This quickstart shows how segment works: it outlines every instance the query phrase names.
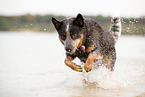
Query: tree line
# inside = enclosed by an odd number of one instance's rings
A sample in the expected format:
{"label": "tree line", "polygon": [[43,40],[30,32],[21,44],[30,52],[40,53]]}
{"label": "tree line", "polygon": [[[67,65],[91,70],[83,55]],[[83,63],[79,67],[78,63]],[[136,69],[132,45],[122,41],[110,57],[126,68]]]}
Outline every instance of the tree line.
{"label": "tree line", "polygon": [[[55,32],[55,30],[51,22],[51,18],[54,17],[55,17],[60,20],[67,18],[69,18],[70,17],[62,16],[57,16],[49,14],[50,15],[37,15],[25,14],[27,15],[15,16],[0,16],[0,31],[25,31],[42,32]],[[122,34],[137,35],[145,35],[145,17],[131,18],[127,18],[123,17],[121,18],[122,24]],[[84,16],[90,18],[91,18],[95,20],[102,26],[106,29],[109,30],[111,21],[111,17],[110,16],[106,17],[99,15],[97,16]]]}

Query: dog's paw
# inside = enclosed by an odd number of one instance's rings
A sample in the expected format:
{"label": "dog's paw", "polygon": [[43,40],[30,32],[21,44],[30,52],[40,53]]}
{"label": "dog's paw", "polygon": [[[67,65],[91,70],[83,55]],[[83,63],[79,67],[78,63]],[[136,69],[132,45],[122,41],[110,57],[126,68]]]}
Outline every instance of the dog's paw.
{"label": "dog's paw", "polygon": [[86,72],[88,72],[92,70],[92,65],[89,65],[85,64],[84,70],[85,68]]}
{"label": "dog's paw", "polygon": [[75,64],[72,69],[76,71],[81,72],[83,71],[81,66]]}

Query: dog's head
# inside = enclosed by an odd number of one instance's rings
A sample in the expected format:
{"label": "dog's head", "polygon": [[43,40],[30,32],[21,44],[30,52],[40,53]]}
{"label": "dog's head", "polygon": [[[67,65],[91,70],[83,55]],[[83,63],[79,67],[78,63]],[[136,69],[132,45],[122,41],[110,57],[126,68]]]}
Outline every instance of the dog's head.
{"label": "dog's head", "polygon": [[63,44],[64,44],[66,52],[70,54],[74,54],[78,46],[79,47],[80,47],[82,43],[83,40],[83,36],[82,29],[84,26],[84,19],[82,15],[80,14],[78,14],[76,18],[65,19],[65,20],[60,21],[52,17],[52,22],[54,25],[59,35],[60,40],[62,43]]}

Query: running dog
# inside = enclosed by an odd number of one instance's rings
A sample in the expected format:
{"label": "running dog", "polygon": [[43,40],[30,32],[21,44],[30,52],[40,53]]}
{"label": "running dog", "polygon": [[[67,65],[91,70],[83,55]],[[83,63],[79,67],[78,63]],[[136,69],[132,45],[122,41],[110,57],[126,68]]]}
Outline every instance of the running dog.
{"label": "running dog", "polygon": [[77,57],[83,62],[85,63],[84,69],[88,72],[92,70],[93,64],[95,59],[101,59],[102,57],[102,61],[101,63],[107,67],[111,72],[112,70],[113,72],[116,59],[116,55],[115,44],[117,40],[121,33],[121,22],[119,17],[112,17],[110,31],[107,31],[103,28],[95,21],[94,20],[89,18],[85,18],[80,14],[78,14],[77,17],[73,18],[65,19],[60,21],[52,17],[52,22],[57,31],[59,35],[59,38],[61,42],[64,46],[66,51],[66,55],[65,64],[75,71],[82,72],[83,70],[81,66],[74,63],[72,61]]}

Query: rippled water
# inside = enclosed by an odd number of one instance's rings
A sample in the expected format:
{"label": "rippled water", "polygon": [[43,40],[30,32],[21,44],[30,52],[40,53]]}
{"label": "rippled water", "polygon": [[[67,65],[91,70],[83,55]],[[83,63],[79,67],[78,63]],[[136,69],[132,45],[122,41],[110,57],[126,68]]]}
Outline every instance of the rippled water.
{"label": "rippled water", "polygon": [[[0,97],[145,97],[145,37],[137,36],[121,36],[121,37],[116,45],[117,51],[117,60],[114,72],[109,72],[105,67],[101,67],[88,73],[82,72],[83,73],[77,72],[72,70],[64,64],[65,52],[63,46],[58,39],[58,35],[55,33],[26,33],[6,32],[8,33],[1,32],[0,35]],[[81,64],[78,59],[74,62]],[[84,84],[84,79],[88,81]]]}

